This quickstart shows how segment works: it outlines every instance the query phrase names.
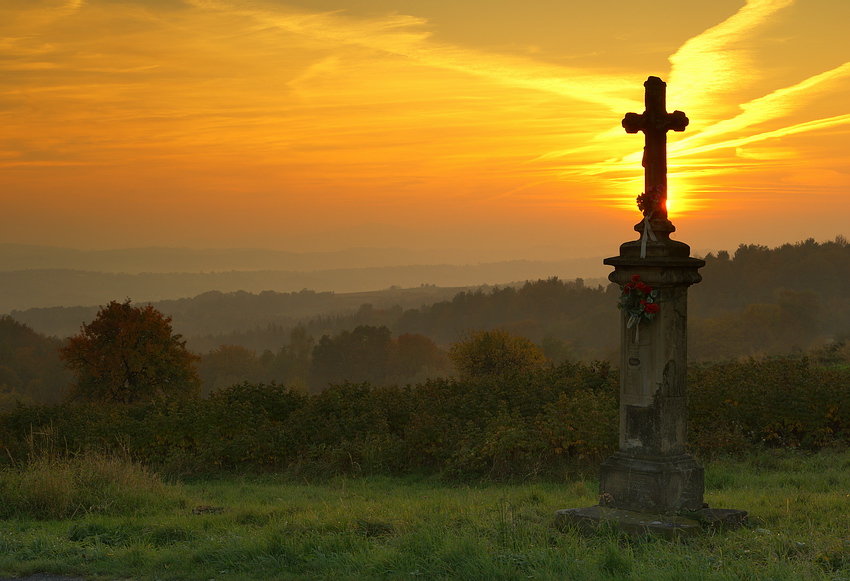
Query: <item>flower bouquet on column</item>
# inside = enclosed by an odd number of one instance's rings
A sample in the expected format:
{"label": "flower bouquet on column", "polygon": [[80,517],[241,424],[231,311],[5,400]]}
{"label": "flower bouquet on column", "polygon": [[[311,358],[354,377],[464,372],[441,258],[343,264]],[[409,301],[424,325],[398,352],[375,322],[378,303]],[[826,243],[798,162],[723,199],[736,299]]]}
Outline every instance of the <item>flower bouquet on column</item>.
{"label": "flower bouquet on column", "polygon": [[624,313],[628,319],[627,328],[637,327],[642,320],[651,321],[659,311],[659,306],[657,302],[658,291],[653,289],[642,281],[639,275],[632,275],[631,282],[623,286],[623,290],[619,300],[618,306]]}

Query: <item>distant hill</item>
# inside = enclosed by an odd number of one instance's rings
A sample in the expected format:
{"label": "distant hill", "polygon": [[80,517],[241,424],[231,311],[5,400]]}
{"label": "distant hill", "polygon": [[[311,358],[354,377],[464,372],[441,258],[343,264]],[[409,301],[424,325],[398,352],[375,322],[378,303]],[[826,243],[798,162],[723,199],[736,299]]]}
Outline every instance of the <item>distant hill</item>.
{"label": "distant hill", "polygon": [[[497,260],[478,251],[456,248],[421,251],[403,248],[358,247],[329,252],[295,252],[256,248],[205,249],[157,247],[99,250],[83,250],[59,247],[12,244],[0,244],[0,272],[27,270],[74,270],[94,272],[136,274],[145,273],[194,273],[264,271],[313,272],[318,271],[422,265],[446,265],[457,266],[518,261],[543,262],[559,261],[570,254],[568,250],[546,247],[517,250],[510,253],[502,252]],[[588,266],[600,272],[600,257],[568,260],[581,272]],[[596,276],[592,270],[583,273],[587,276]]]}
{"label": "distant hill", "polygon": [[[309,290],[287,293],[268,291],[253,293],[240,290],[232,292],[210,291],[188,298],[152,302],[153,306],[172,318],[175,330],[187,337],[219,336],[235,332],[242,332],[273,325],[288,329],[294,325],[322,318],[347,318],[361,311],[364,305],[376,311],[395,309],[414,309],[449,300],[463,292],[490,292],[494,287],[487,285],[477,285],[462,287],[441,287],[434,285],[422,285],[412,288],[395,287],[377,291],[347,293],[317,292]],[[46,307],[12,311],[11,317],[46,335],[62,338],[78,333],[81,325],[94,319],[99,306],[80,306],[76,307]],[[594,284],[604,284],[604,279],[595,279],[587,282]],[[525,281],[501,286],[521,286]]]}
{"label": "distant hill", "polygon": [[236,270],[213,272],[161,272],[131,273],[49,268],[0,271],[0,315],[32,308],[92,306],[103,305],[112,300],[132,299],[137,302],[152,302],[190,297],[209,291],[231,292],[242,291],[258,293],[269,290],[289,293],[306,289],[344,293],[374,291],[394,287],[411,288],[426,284],[444,287],[464,287],[520,281],[557,276],[565,279],[605,277],[608,269],[599,258],[558,261],[517,261],[464,265],[413,265],[301,270]]}
{"label": "distant hill", "polygon": [[430,264],[439,263],[456,264],[465,262],[463,253],[450,253],[438,254],[426,260],[424,253],[400,248],[355,248],[332,252],[291,252],[257,248],[207,249],[156,247],[98,250],[82,250],[59,247],[11,244],[0,244],[0,271],[61,269],[97,272],[136,274],[143,273],[190,273],[244,271],[313,271],[355,267],[360,268],[390,266],[402,264]]}

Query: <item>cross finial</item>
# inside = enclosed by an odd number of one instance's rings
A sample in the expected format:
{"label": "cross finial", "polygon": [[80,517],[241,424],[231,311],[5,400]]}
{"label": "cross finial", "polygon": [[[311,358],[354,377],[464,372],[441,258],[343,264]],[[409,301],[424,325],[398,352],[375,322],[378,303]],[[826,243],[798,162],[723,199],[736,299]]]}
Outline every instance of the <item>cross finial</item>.
{"label": "cross finial", "polygon": [[667,180],[666,135],[668,130],[683,131],[690,122],[682,111],[666,112],[666,83],[657,77],[650,76],[645,83],[645,110],[643,114],[627,113],[622,122],[624,129],[629,133],[645,132],[645,145],[642,165],[645,169],[645,192],[658,192],[661,196],[660,206],[653,218],[667,220]]}

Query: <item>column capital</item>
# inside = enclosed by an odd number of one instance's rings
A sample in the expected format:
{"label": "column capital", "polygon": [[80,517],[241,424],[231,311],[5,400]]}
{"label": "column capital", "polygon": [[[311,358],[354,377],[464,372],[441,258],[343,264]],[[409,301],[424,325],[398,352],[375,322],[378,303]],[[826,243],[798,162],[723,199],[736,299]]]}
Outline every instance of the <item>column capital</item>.
{"label": "column capital", "polygon": [[634,274],[640,275],[642,281],[655,288],[686,287],[701,282],[702,277],[697,270],[705,266],[705,260],[688,257],[683,258],[677,257],[652,258],[648,257],[644,259],[618,256],[605,259],[603,264],[615,267],[608,277],[610,281],[622,286],[630,282]]}

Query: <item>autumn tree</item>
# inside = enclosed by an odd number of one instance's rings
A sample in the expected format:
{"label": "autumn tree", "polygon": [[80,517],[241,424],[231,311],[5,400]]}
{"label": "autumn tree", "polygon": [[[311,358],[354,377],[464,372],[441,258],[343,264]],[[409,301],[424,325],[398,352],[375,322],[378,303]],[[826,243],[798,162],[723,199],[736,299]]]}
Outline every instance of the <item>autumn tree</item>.
{"label": "autumn tree", "polygon": [[71,399],[87,401],[131,403],[168,398],[185,398],[198,397],[200,393],[200,381],[195,367],[198,357],[187,350],[180,334],[174,334],[170,323],[171,319],[149,305],[144,307],[133,307],[129,299],[122,303],[114,301],[101,308],[92,322],[82,326],[79,334],[70,338],[67,345],[60,349],[60,357],[77,377],[69,392]]}
{"label": "autumn tree", "polygon": [[460,376],[471,377],[495,376],[528,371],[542,366],[548,361],[542,350],[525,337],[512,334],[502,329],[486,331],[482,330],[469,332],[461,341],[452,345],[448,354]]}

